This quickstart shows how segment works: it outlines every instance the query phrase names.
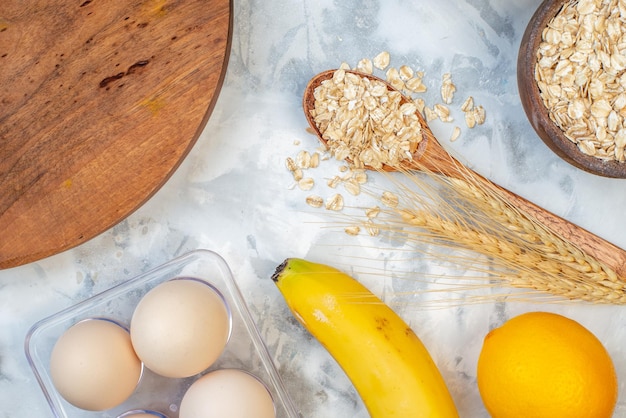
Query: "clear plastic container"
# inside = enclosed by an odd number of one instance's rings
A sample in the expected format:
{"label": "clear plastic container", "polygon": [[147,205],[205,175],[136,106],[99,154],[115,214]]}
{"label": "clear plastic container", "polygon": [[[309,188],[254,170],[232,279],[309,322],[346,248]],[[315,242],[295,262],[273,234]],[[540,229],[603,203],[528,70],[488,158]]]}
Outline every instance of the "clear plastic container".
{"label": "clear plastic container", "polygon": [[154,410],[170,418],[178,418],[178,408],[185,391],[200,376],[178,379],[159,376],[145,369],[135,392],[126,402],[112,409],[94,412],[80,409],[65,401],[57,392],[50,378],[49,365],[50,354],[59,336],[72,325],[83,319],[97,316],[110,318],[128,326],[135,307],[144,294],[157,285],[168,280],[179,277],[195,278],[207,281],[222,293],[231,311],[232,317],[232,333],[224,351],[218,359],[207,371],[223,368],[240,368],[257,376],[268,388],[273,398],[276,408],[277,417],[294,418],[301,417],[285,390],[282,380],[252,318],[227,264],[217,253],[207,250],[196,250],[70,307],[65,309],[34,324],[26,336],[25,350],[28,361],[54,416],[60,418],[114,418],[130,410]]}

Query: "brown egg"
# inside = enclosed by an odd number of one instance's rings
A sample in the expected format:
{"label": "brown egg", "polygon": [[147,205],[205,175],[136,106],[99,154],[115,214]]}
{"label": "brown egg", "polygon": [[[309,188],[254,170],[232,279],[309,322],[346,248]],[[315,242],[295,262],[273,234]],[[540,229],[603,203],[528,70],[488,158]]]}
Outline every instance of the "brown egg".
{"label": "brown egg", "polygon": [[275,407],[270,393],[264,384],[256,377],[244,371],[236,369],[221,369],[206,374],[194,382],[185,393],[181,402],[179,418],[186,418],[275,418]]}
{"label": "brown egg", "polygon": [[140,379],[143,365],[134,352],[128,331],[116,322],[101,317],[78,322],[63,333],[54,346],[50,360],[50,371],[53,384],[61,396],[76,407],[87,410],[99,411],[114,407],[124,402],[132,394]]}
{"label": "brown egg", "polygon": [[177,378],[187,377],[200,373],[212,365],[222,352],[230,336],[231,324],[230,312],[222,295],[214,288],[204,281],[194,279],[182,278],[163,282],[145,294],[136,307],[132,317],[130,330],[132,343],[137,354],[147,368],[162,376]]}

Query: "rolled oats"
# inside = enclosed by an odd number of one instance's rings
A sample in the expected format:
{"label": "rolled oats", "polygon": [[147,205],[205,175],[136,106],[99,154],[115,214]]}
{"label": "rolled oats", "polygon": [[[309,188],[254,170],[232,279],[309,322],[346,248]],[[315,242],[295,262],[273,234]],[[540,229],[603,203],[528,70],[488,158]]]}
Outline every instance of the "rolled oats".
{"label": "rolled oats", "polygon": [[297,167],[294,161],[291,157],[287,157],[285,161],[286,168],[291,172],[293,172]]}
{"label": "rolled oats", "polygon": [[360,227],[358,226],[349,226],[344,229],[344,231],[349,235],[355,236],[358,235],[360,232]]}
{"label": "rolled oats", "polygon": [[342,182],[342,179],[338,176],[337,175],[327,181],[327,186],[334,189],[335,188]]}
{"label": "rolled oats", "polygon": [[[579,0],[567,2],[542,32],[542,40],[536,53],[535,79],[539,88],[542,100],[551,118],[562,130],[567,138],[578,146],[583,153],[607,160],[625,161],[620,131],[625,127],[626,87],[624,72],[626,68],[626,26],[624,19],[626,7],[622,0]],[[483,121],[481,110],[474,117],[477,123]]]}
{"label": "rolled oats", "polygon": [[472,128],[476,125],[476,121],[475,114],[473,111],[467,111],[469,112],[465,112],[464,117],[466,124],[468,128]]}
{"label": "rolled oats", "polygon": [[421,77],[413,77],[405,81],[405,86],[408,91],[416,93],[422,93],[426,91],[427,91],[427,87],[423,84],[423,81]]}
{"label": "rolled oats", "polygon": [[297,154],[296,159],[296,163],[297,167],[304,169],[306,169],[310,168],[311,162],[311,156],[309,152],[305,150],[302,150]]}
{"label": "rolled oats", "polygon": [[403,65],[398,69],[400,78],[404,81],[406,81],[413,78],[414,74],[414,72],[412,68],[406,65]]}
{"label": "rolled oats", "polygon": [[[410,101],[406,102],[398,92],[391,92],[385,83],[374,81],[350,72],[351,68],[347,63],[342,63],[337,71],[314,92],[315,106],[311,113],[328,146],[324,149],[320,148],[314,152],[301,151],[293,158],[286,158],[285,165],[296,181],[290,188],[300,187],[304,191],[314,187],[314,179],[304,176],[304,171],[318,167],[320,162],[333,157],[338,160],[346,160],[347,165],[340,165],[338,169],[341,174],[326,180],[327,187],[335,190],[341,183],[349,195],[358,196],[368,180],[366,167],[382,168],[382,164],[397,164],[405,159],[410,159],[422,138],[421,126],[417,115],[418,111],[428,122],[437,118],[448,122],[452,120],[448,106],[453,100],[456,89],[450,73],[442,74],[441,96],[444,103],[428,108],[423,97],[413,97],[413,93],[426,92],[422,71],[415,71],[409,66],[389,67],[389,53],[383,52],[373,60],[361,59],[354,68],[360,73],[371,74],[375,68],[384,71],[388,83],[406,94]],[[312,207],[336,211],[344,210],[344,197],[337,193],[325,198],[315,194],[306,197],[306,204]],[[379,206],[364,208],[367,219],[360,227],[347,227],[344,232],[357,236],[363,229],[371,236],[379,235],[379,228],[374,221],[381,211]],[[468,127],[484,122],[485,114],[482,106],[475,106],[473,97],[468,96],[461,106]],[[620,109],[626,114],[626,94],[622,93],[614,102],[615,111],[610,112],[606,119],[607,128],[613,127]],[[398,196],[386,190],[378,199],[381,204],[390,207],[398,206]],[[626,144],[626,129],[621,129],[620,146],[615,148],[615,153],[623,155]],[[455,125],[449,139],[453,141],[460,137],[461,129]],[[578,74],[575,83],[585,84],[584,75]],[[626,75],[618,80],[626,86]],[[599,92],[600,86],[594,86],[594,92]],[[577,111],[577,105],[573,105],[571,112]],[[310,126],[306,131],[315,134]],[[579,53],[575,58],[583,59]],[[585,126],[576,129],[589,129]],[[554,40],[558,35],[552,33]],[[557,88],[552,91],[557,94]]]}
{"label": "rolled oats", "polygon": [[308,205],[312,207],[318,208],[322,207],[324,203],[323,198],[317,195],[309,195],[311,196],[307,196],[305,200]]}
{"label": "rolled oats", "polygon": [[359,195],[361,191],[360,184],[353,178],[349,178],[351,179],[347,179],[344,183],[344,188],[351,194],[355,196]]}
{"label": "rolled oats", "polygon": [[386,75],[386,80],[391,86],[400,91],[401,91],[405,89],[405,84],[403,80],[400,76],[399,70],[394,67],[392,67],[387,70]]}
{"label": "rolled oats", "polygon": [[315,153],[311,155],[310,162],[310,168],[316,168],[319,166],[320,158],[319,153],[315,152]]}
{"label": "rolled oats", "polygon": [[380,211],[380,207],[376,206],[375,207],[367,208],[365,211],[365,213],[366,217],[370,219],[375,218],[379,215]]}
{"label": "rolled oats", "polygon": [[433,110],[439,119],[443,122],[450,122],[453,120],[450,114],[450,110],[449,109],[446,105],[440,104],[435,104],[433,108]]}
{"label": "rolled oats", "polygon": [[367,220],[369,221],[366,221],[365,228],[367,232],[370,236],[378,236],[380,231],[378,226],[373,222],[371,220]]}
{"label": "rolled oats", "polygon": [[385,205],[389,207],[394,208],[398,206],[399,202],[398,196],[393,193],[388,191],[384,191],[382,194],[381,198],[381,202]]}
{"label": "rolled oats", "polygon": [[473,97],[471,96],[469,96],[464,102],[461,107],[461,109],[463,112],[467,112],[473,109],[474,105]]}
{"label": "rolled oats", "polygon": [[482,125],[485,121],[486,115],[484,107],[481,105],[477,106],[473,109],[473,111],[475,120],[478,125]]}
{"label": "rolled oats", "polygon": [[445,73],[442,78],[442,83],[440,91],[442,99],[445,104],[451,104],[453,99],[454,94],[456,90],[456,86],[452,83],[451,73]]}
{"label": "rolled oats", "polygon": [[326,201],[325,206],[326,210],[341,211],[343,208],[344,202],[343,197],[341,194],[335,194]]}
{"label": "rolled oats", "polygon": [[385,70],[388,66],[390,62],[390,55],[387,51],[383,51],[376,56],[373,61],[373,66],[381,70]]}
{"label": "rolled oats", "polygon": [[461,129],[457,126],[455,126],[451,135],[450,140],[451,142],[456,141],[459,137],[461,133]]}
{"label": "rolled oats", "polygon": [[362,169],[358,170],[354,170],[353,173],[353,177],[359,184],[363,184],[367,183],[367,173]]}
{"label": "rolled oats", "polygon": [[416,109],[422,114],[423,114],[425,106],[425,102],[423,98],[415,98],[413,101],[416,106]]}
{"label": "rolled oats", "polygon": [[309,177],[301,178],[298,182],[298,186],[301,190],[306,191],[310,190],[313,188],[314,184],[314,179]]}
{"label": "rolled oats", "polygon": [[[394,91],[390,91],[384,83],[341,70],[336,70],[331,79],[323,81],[314,91],[315,103],[311,113],[332,155],[338,160],[348,160],[353,168],[361,168],[365,167],[382,168],[383,164],[397,167],[401,162],[410,160],[422,137],[421,129],[414,102],[404,103],[401,93]],[[396,80],[402,82],[398,74]]]}
{"label": "rolled oats", "polygon": [[425,106],[424,109],[424,114],[427,122],[429,122],[438,118],[438,116],[436,112],[434,110],[427,106]]}
{"label": "rolled oats", "polygon": [[371,60],[367,58],[364,58],[357,63],[356,70],[367,74],[372,74],[373,72],[373,64]]}

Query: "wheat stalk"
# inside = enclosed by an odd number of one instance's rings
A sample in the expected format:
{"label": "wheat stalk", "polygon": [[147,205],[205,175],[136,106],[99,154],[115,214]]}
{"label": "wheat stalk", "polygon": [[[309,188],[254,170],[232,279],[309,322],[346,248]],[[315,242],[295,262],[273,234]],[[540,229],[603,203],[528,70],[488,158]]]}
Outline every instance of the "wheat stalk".
{"label": "wheat stalk", "polygon": [[[571,300],[580,300],[597,303],[626,304],[626,285],[611,268],[599,262],[572,243],[551,231],[527,214],[510,204],[497,188],[474,181],[473,173],[468,170],[463,179],[447,177],[431,173],[425,175],[435,182],[425,181],[423,173],[401,170],[401,174],[405,181],[399,180],[392,174],[380,172],[391,179],[400,201],[397,207],[388,207],[383,210],[383,216],[374,223],[380,231],[391,233],[403,231],[414,244],[426,244],[434,249],[443,247],[461,250],[481,256],[458,257],[450,260],[461,268],[473,269],[489,275],[489,285],[497,284],[532,290]],[[371,228],[371,220],[366,221],[355,219],[354,223]]]}

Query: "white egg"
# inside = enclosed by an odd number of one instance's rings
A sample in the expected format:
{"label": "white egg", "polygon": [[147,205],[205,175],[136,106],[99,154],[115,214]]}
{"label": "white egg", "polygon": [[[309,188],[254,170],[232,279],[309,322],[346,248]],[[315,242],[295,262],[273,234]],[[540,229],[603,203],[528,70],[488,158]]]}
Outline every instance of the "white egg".
{"label": "white egg", "polygon": [[72,404],[82,409],[97,411],[108,409],[117,406],[130,397],[137,385],[142,373],[142,366],[133,349],[128,331],[116,322],[99,318],[95,318],[78,322],[63,333],[54,346],[50,360],[50,373],[54,386],[62,397]]}
{"label": "white egg", "polygon": [[210,367],[221,354],[227,344],[231,329],[231,319],[229,310],[223,297],[216,289],[204,281],[186,278],[180,278],[161,283],[144,295],[136,307],[131,320],[130,333],[133,346],[137,354],[147,368],[162,376],[176,378],[188,377],[199,373]]}
{"label": "white egg", "polygon": [[206,374],[194,382],[186,392],[182,399],[179,411],[179,418],[275,418],[276,414],[274,405],[271,395],[264,384],[256,377],[244,371],[236,369],[221,369]]}

